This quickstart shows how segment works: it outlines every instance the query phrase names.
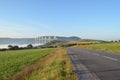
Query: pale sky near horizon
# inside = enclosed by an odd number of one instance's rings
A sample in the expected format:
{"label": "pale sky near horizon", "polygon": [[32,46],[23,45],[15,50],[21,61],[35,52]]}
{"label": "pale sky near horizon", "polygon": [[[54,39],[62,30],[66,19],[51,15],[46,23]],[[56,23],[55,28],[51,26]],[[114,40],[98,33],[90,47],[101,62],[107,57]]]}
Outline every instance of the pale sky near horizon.
{"label": "pale sky near horizon", "polygon": [[120,39],[120,0],[0,0],[0,37],[15,37],[19,38],[24,37],[35,37],[45,35],[65,36],[78,36],[82,38],[98,39],[105,40],[111,40]]}

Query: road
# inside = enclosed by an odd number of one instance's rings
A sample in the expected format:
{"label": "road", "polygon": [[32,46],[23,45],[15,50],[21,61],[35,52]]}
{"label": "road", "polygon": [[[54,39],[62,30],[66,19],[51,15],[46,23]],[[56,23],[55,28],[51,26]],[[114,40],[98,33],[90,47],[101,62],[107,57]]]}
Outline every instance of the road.
{"label": "road", "polygon": [[96,51],[83,49],[75,48],[68,48],[67,51],[70,58],[73,64],[73,67],[76,74],[77,72],[77,74],[79,78],[79,80],[120,80],[120,55],[116,54],[107,53],[103,52]]}

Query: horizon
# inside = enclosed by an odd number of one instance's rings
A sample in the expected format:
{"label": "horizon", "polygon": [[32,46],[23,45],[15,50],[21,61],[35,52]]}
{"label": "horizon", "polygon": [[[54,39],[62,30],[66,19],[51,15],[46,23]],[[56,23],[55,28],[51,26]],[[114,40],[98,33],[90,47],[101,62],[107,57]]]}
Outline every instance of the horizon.
{"label": "horizon", "polygon": [[[81,39],[79,40],[85,40],[83,39],[88,40],[86,39],[91,40],[96,40],[109,41],[118,41],[119,39],[108,40],[96,39],[88,38],[84,38],[77,36],[55,36],[58,37],[68,37],[66,38],[73,37],[77,37]],[[42,37],[43,36],[39,36],[35,37],[0,37],[1,38],[16,39],[27,39],[34,38],[34,39],[38,37]]]}
{"label": "horizon", "polygon": [[120,4],[119,6],[120,1],[118,0],[99,0],[101,1],[95,0],[50,0],[52,1],[46,0],[1,0],[0,3],[0,39],[1,37],[14,38],[34,38],[38,36],[46,35],[67,36],[77,36],[83,39],[87,39],[106,40],[118,40],[120,39],[119,34],[120,36],[120,15],[119,17],[120,11]]}

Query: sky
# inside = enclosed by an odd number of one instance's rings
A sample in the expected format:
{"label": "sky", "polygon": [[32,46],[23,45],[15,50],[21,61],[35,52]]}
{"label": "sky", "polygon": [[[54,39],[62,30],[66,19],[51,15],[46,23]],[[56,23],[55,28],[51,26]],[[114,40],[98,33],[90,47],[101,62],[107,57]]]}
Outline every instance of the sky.
{"label": "sky", "polygon": [[92,39],[111,40],[120,39],[120,0],[0,0],[0,37],[22,38],[27,38],[41,36],[47,35],[49,36],[53,35],[58,36],[77,36],[83,38]]}

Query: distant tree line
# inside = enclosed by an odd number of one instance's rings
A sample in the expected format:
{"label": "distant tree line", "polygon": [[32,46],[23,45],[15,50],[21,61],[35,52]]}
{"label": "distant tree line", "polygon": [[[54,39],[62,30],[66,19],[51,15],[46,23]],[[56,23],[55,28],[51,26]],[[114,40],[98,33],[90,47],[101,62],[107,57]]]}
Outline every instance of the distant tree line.
{"label": "distant tree line", "polygon": [[8,45],[8,49],[10,50],[14,50],[25,49],[32,49],[33,47],[33,45],[31,44],[27,45],[26,47],[22,47],[16,46]]}
{"label": "distant tree line", "polygon": [[26,49],[30,49],[34,48],[32,44],[30,44],[25,47],[20,47],[16,45],[14,46],[12,45],[8,45],[8,49],[6,48],[0,49],[0,51],[13,50],[21,50]]}
{"label": "distant tree line", "polygon": [[109,42],[120,42],[120,40],[112,40]]}

